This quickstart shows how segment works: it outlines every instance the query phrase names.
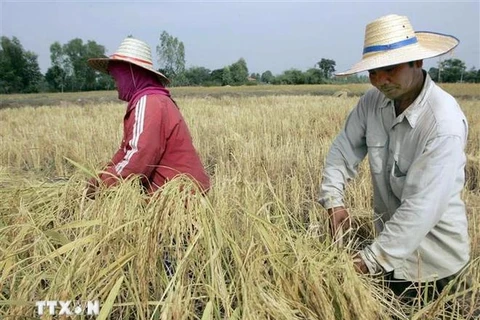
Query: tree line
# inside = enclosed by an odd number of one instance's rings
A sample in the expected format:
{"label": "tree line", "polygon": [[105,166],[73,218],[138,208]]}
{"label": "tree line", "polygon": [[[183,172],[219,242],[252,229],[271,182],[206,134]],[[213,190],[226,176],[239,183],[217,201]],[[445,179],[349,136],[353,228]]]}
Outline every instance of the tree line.
{"label": "tree line", "polygon": [[[19,39],[15,37],[9,38],[2,35],[0,51],[0,93],[62,92],[105,90],[113,90],[115,81],[109,76],[98,72],[89,67],[86,62],[90,58],[106,56],[106,50],[104,46],[91,40],[85,42],[78,38],[73,39],[64,44],[55,41],[50,47],[50,58],[51,64],[45,74],[41,73],[38,63],[38,54],[24,49]],[[306,71],[295,69],[288,69],[277,75],[268,70],[261,73],[249,73],[247,63],[244,58],[240,58],[235,62],[222,68],[212,70],[199,66],[185,67],[185,47],[182,41],[163,30],[159,38],[159,43],[155,50],[160,71],[172,80],[171,86],[229,86],[271,84],[316,84],[339,83],[357,83],[368,82],[368,76],[359,75],[337,78],[333,77],[336,65],[335,60],[323,58]],[[480,82],[480,71],[473,67],[467,71],[465,63],[458,59],[449,59],[439,62],[438,68],[431,67],[428,72],[435,82]]]}

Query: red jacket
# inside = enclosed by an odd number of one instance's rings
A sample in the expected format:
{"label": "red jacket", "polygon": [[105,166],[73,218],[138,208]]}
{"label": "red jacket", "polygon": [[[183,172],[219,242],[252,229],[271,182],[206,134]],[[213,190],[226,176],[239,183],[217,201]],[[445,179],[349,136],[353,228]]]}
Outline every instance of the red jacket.
{"label": "red jacket", "polygon": [[101,180],[109,186],[114,184],[119,180],[115,177],[127,178],[131,175],[141,175],[143,184],[149,192],[153,192],[169,180],[180,174],[184,174],[194,179],[203,191],[207,191],[210,186],[209,178],[193,145],[191,136],[187,126],[179,110],[172,100],[167,96],[159,94],[141,96],[136,102],[129,104],[124,120],[124,135],[120,148],[114,156],[105,173],[100,174]]}

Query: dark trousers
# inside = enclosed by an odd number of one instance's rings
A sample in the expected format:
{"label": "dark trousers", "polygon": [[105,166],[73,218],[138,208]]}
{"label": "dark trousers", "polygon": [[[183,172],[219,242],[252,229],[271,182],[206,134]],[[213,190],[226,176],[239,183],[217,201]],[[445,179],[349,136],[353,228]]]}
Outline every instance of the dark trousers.
{"label": "dark trousers", "polygon": [[[462,271],[455,274],[435,281],[419,283],[393,278],[393,272],[385,275],[385,283],[395,294],[399,300],[408,305],[412,306],[416,305],[421,307],[437,299],[439,296],[452,281],[457,281],[457,277]],[[469,319],[480,319],[480,299],[478,294],[472,296],[472,291],[456,298],[456,302],[461,314]],[[467,276],[464,281],[453,283],[449,293],[454,293],[458,290],[463,291],[472,287],[471,279]],[[452,302],[447,302],[445,306],[445,311],[452,311]]]}
{"label": "dark trousers", "polygon": [[393,272],[385,275],[385,280],[387,285],[395,294],[402,301],[408,304],[413,304],[417,301],[418,303],[423,304],[430,302],[438,297],[449,283],[456,278],[458,274],[455,274],[435,281],[422,283],[393,278]]}

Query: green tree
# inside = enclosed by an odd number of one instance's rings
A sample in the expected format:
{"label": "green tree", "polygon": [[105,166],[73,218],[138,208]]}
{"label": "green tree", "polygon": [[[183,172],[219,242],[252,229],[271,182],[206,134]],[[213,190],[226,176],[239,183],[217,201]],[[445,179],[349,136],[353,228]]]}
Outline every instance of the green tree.
{"label": "green tree", "polygon": [[311,68],[307,70],[304,75],[306,85],[307,84],[320,84],[325,83],[323,76],[323,71],[319,69],[315,68]]}
{"label": "green tree", "polygon": [[238,61],[229,66],[229,71],[230,69],[232,81],[234,85],[241,85],[246,83],[249,73],[248,74],[248,69],[246,61],[242,58],[241,57]]}
{"label": "green tree", "polygon": [[64,52],[63,47],[59,42],[54,42],[50,47],[50,51],[51,67],[47,71],[46,75],[46,79],[52,89],[52,90],[64,92],[66,90],[67,84],[68,79],[70,79],[72,74],[72,67],[69,59]]}
{"label": "green tree", "polygon": [[274,78],[275,78],[271,71],[267,70],[268,71],[263,72],[261,76],[261,80],[262,82],[270,84],[274,82]]}
{"label": "green tree", "polygon": [[297,69],[291,69],[284,72],[284,78],[286,82],[286,84],[304,84],[305,82],[305,77],[302,71]]}
{"label": "green tree", "polygon": [[97,89],[100,90],[113,90],[115,87],[115,82],[113,78],[111,76],[107,74],[99,73],[96,78]]}
{"label": "green tree", "polygon": [[0,84],[2,87],[2,92],[8,93],[21,92],[23,85],[23,72],[25,65],[25,60],[23,56],[23,48],[17,38],[13,36],[12,40],[6,37],[2,37],[1,40],[0,63]]}
{"label": "green tree", "polygon": [[332,83],[340,83],[344,84],[349,83],[370,83],[370,81],[369,76],[365,75],[354,74],[348,76],[338,77],[331,80]]}
{"label": "green tree", "polygon": [[479,74],[477,70],[473,67],[471,69],[465,72],[463,79],[464,82],[474,83],[479,82],[480,79],[477,79],[478,74]]}
{"label": "green tree", "polygon": [[102,85],[109,87],[114,83],[113,80],[110,83],[107,79],[112,78],[109,76],[107,77],[103,74],[95,70],[87,65],[88,59],[101,57],[105,55],[106,50],[104,46],[96,43],[95,41],[89,40],[84,45],[84,49],[83,66],[85,67],[83,75],[82,90],[94,90],[105,89]]}
{"label": "green tree", "polygon": [[58,42],[53,43],[50,47],[50,55],[52,66],[47,70],[46,79],[52,89],[58,91],[81,91],[105,89],[110,89],[114,81],[110,81],[108,77],[95,70],[87,65],[87,60],[91,58],[101,57],[105,56],[105,46],[97,44],[95,41],[88,40],[85,44],[82,39],[76,38],[63,45]]}
{"label": "green tree", "polygon": [[157,53],[158,57],[158,63],[160,67],[160,71],[172,80],[172,85],[176,85],[176,83],[181,82],[185,79],[181,77],[185,71],[185,50],[183,42],[176,37],[172,36],[165,31],[164,30],[160,36],[160,44],[156,48]]}
{"label": "green tree", "polygon": [[205,85],[209,82],[211,81],[210,76],[210,70],[206,68],[202,67],[191,67],[185,71],[185,77],[187,86],[188,85],[195,85],[193,86]]}
{"label": "green tree", "polygon": [[317,63],[318,66],[321,71],[322,69],[323,75],[323,77],[326,79],[330,79],[335,71],[336,62],[334,60],[322,58],[320,62]]}
{"label": "green tree", "polygon": [[86,69],[88,68],[85,57],[85,49],[83,44],[83,40],[79,38],[76,38],[71,40],[63,46],[63,52],[67,57],[72,69],[72,73],[70,77],[69,85],[71,86],[70,91],[77,91],[82,90],[83,85],[85,78]]}
{"label": "green tree", "polygon": [[223,76],[224,68],[220,69],[217,69],[213,70],[210,74],[210,81],[215,85],[222,85],[223,83]]}
{"label": "green tree", "polygon": [[14,37],[10,38],[3,36],[0,39],[0,92],[6,93],[27,92],[34,92],[38,91],[38,85],[42,79],[42,75],[39,68],[36,54],[30,51],[25,51],[18,38]]}
{"label": "green tree", "polygon": [[222,85],[230,85],[234,84],[234,82],[233,78],[232,73],[229,66],[225,66],[222,73]]}
{"label": "green tree", "polygon": [[38,55],[30,51],[27,51],[23,54],[26,61],[25,66],[24,76],[27,78],[24,82],[25,88],[24,86],[23,92],[38,92],[40,84],[43,79],[43,76],[40,70],[37,59]]}
{"label": "green tree", "polygon": [[466,69],[466,66],[464,62],[458,59],[447,59],[439,63],[439,82],[458,82],[463,81],[463,77]]}
{"label": "green tree", "polygon": [[431,67],[428,72],[429,75],[433,81],[437,82],[438,80],[439,73],[439,69],[434,67]]}
{"label": "green tree", "polygon": [[304,84],[305,82],[305,76],[303,72],[297,69],[290,69],[285,71],[281,74],[279,76],[275,77],[274,84],[287,84],[291,85],[298,84]]}
{"label": "green tree", "polygon": [[47,82],[49,86],[51,91],[59,91],[63,92],[64,91],[66,75],[64,70],[58,66],[54,65],[56,66],[49,67],[45,75],[45,79]]}

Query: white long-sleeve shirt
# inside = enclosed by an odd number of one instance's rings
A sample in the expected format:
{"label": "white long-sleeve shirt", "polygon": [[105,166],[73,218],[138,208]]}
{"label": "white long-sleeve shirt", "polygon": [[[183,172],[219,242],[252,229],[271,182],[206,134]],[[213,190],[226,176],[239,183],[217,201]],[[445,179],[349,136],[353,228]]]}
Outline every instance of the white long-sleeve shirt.
{"label": "white long-sleeve shirt", "polygon": [[377,236],[367,250],[371,250],[377,263],[387,272],[393,271],[395,278],[413,281],[429,281],[453,275],[466,265],[469,259],[469,241],[465,205],[460,196],[465,180],[464,169],[466,162],[465,149],[468,131],[467,121],[455,99],[435,84],[427,74],[423,88],[419,96],[403,113],[396,117],[393,100],[388,99],[377,89],[369,90],[359,101],[348,117],[344,128],[334,141],[326,160],[319,201],[326,209],[343,205],[344,189],[347,181],[355,177],[358,164],[368,155],[374,190],[374,214]]}

